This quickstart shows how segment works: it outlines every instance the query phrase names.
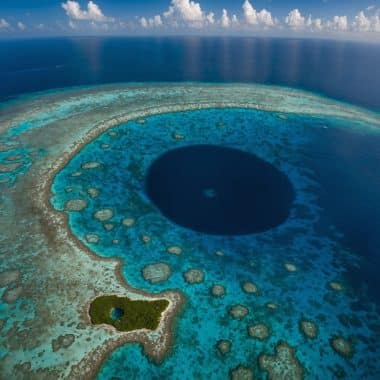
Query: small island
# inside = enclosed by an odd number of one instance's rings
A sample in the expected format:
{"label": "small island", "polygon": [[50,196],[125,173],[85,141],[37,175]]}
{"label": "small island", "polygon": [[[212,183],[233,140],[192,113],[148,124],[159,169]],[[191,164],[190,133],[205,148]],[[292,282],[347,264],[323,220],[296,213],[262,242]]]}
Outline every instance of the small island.
{"label": "small island", "polygon": [[89,312],[91,321],[94,325],[105,324],[111,325],[119,331],[126,332],[139,329],[144,329],[155,330],[159,325],[161,314],[169,306],[169,300],[163,299],[150,301],[142,300],[132,300],[127,297],[119,297],[115,295],[104,295],[96,298],[91,302]]}

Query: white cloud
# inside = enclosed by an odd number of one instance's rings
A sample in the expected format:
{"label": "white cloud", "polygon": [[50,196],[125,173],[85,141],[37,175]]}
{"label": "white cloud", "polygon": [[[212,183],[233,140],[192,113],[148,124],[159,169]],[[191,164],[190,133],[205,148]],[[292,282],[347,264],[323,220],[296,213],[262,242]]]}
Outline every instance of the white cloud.
{"label": "white cloud", "polygon": [[163,13],[163,17],[171,24],[174,26],[179,26],[181,25],[193,28],[201,28],[208,24],[214,24],[214,14],[213,12],[206,14],[202,9],[200,3],[194,1],[188,0],[171,0],[171,3],[167,11]]}
{"label": "white cloud", "polygon": [[270,12],[265,9],[263,9],[259,12],[253,7],[249,1],[250,0],[245,0],[242,6],[245,20],[248,25],[262,25],[266,27],[270,27],[275,25],[275,23]]}
{"label": "white cloud", "polygon": [[164,13],[165,18],[170,16],[177,15],[179,19],[189,22],[202,22],[204,18],[204,15],[202,10],[200,4],[193,1],[187,0],[172,0],[170,5],[168,11]]}
{"label": "white cloud", "polygon": [[334,16],[332,24],[332,28],[335,30],[340,31],[347,31],[348,29],[348,20],[347,16]]}
{"label": "white cloud", "polygon": [[206,20],[207,20],[209,24],[214,24],[215,22],[215,14],[212,12],[210,12],[210,13],[206,15]]}
{"label": "white cloud", "polygon": [[99,6],[92,1],[89,1],[87,5],[87,10],[82,10],[79,3],[75,1],[68,0],[66,3],[62,3],[61,6],[65,10],[68,17],[73,20],[85,20],[99,22],[111,22],[115,19],[105,16]]}
{"label": "white cloud", "polygon": [[360,11],[355,17],[353,24],[353,28],[357,31],[366,32],[370,30],[371,24],[370,19],[366,17],[366,16],[363,11]]}
{"label": "white cloud", "polygon": [[285,19],[285,24],[288,26],[292,29],[301,29],[305,27],[306,26],[306,22],[305,18],[298,9],[294,9],[290,11],[288,15]]}
{"label": "white cloud", "polygon": [[225,9],[222,10],[222,15],[220,23],[223,28],[228,28],[230,25],[230,21],[227,10]]}
{"label": "white cloud", "polygon": [[163,23],[160,15],[156,15],[152,20],[154,25],[157,26],[161,26]]}
{"label": "white cloud", "polygon": [[9,27],[10,26],[8,22],[3,18],[1,19],[0,20],[0,29],[5,29]]}
{"label": "white cloud", "polygon": [[296,32],[297,30],[298,32],[302,31],[310,33],[315,32],[322,32],[328,30],[338,30],[343,30],[344,23],[348,19],[343,16],[336,16],[333,21],[329,21],[325,22],[320,18],[313,18],[311,14],[307,18],[297,9],[293,9],[288,14],[284,21],[285,26]]}
{"label": "white cloud", "polygon": [[[242,15],[240,19],[226,8],[221,9],[221,18],[216,21],[214,12],[207,12],[203,10],[201,3],[196,0],[171,0],[167,10],[159,15],[151,17],[146,16],[137,18],[139,27],[144,29],[148,28],[161,27],[168,31],[172,28],[184,29],[191,28],[213,30],[224,29],[233,29],[247,32],[251,28],[254,30],[267,30],[273,27],[278,27],[280,31],[286,29],[299,33],[327,33],[331,35],[338,32],[341,33],[380,32],[380,10],[375,7],[368,7],[366,11],[359,12],[354,19],[350,19],[345,15],[337,15],[329,19],[324,19],[310,15],[308,16],[303,15],[300,10],[296,8],[289,11],[288,15],[281,21],[273,16],[272,13],[265,9],[259,11],[255,9],[250,0],[242,0]],[[90,11],[81,11],[79,5],[75,5],[74,9],[71,12],[77,17],[88,18]],[[72,3],[79,4],[70,0],[66,4]],[[100,14],[104,17],[99,9]]]}
{"label": "white cloud", "polygon": [[149,26],[148,23],[147,19],[145,17],[141,17],[143,18],[140,18],[140,23],[143,28],[147,28]]}
{"label": "white cloud", "polygon": [[373,16],[371,20],[372,31],[375,32],[380,32],[380,17],[377,13],[377,15]]}
{"label": "white cloud", "polygon": [[357,32],[380,32],[380,17],[379,12],[377,12],[371,16],[366,16],[363,10],[356,15],[352,25],[353,30]]}
{"label": "white cloud", "polygon": [[144,28],[154,27],[158,27],[163,25],[162,19],[160,15],[157,15],[151,18],[146,18],[144,17],[140,18],[140,25]]}
{"label": "white cloud", "polygon": [[305,26],[311,31],[321,31],[324,27],[324,26],[321,19],[319,18],[313,19],[310,14],[308,18],[306,21],[304,26]]}
{"label": "white cloud", "polygon": [[319,18],[312,20],[312,24],[315,30],[320,31],[324,28],[323,27],[322,20]]}
{"label": "white cloud", "polygon": [[24,31],[26,28],[25,24],[20,21],[17,23],[17,28],[18,26],[19,30]]}

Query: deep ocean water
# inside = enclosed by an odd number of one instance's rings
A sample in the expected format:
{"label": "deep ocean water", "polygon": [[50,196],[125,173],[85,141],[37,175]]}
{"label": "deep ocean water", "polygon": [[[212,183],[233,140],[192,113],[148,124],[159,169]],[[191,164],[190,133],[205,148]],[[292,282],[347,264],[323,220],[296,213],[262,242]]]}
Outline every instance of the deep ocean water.
{"label": "deep ocean water", "polygon": [[[86,200],[88,207],[81,212],[69,212],[69,223],[73,233],[101,257],[119,257],[124,262],[123,275],[132,286],[151,292],[159,292],[166,289],[180,289],[187,297],[187,303],[176,327],[174,345],[168,358],[160,365],[149,363],[138,345],[126,345],[116,350],[103,365],[97,379],[184,379],[224,379],[238,364],[252,368],[256,378],[265,378],[265,372],[259,369],[258,358],[262,352],[272,353],[280,340],[298,349],[296,354],[309,379],[347,378],[352,379],[378,379],[380,372],[377,316],[374,303],[379,296],[373,288],[375,278],[376,251],[380,245],[375,212],[380,210],[379,201],[380,178],[373,174],[379,159],[380,132],[374,127],[344,120],[231,108],[161,114],[123,124],[106,132],[85,146],[56,177],[52,187],[52,205],[61,211],[72,198]],[[270,219],[282,208],[280,218],[261,229],[226,231],[219,228],[233,222],[234,208],[226,213],[208,215],[215,230],[178,222],[177,215],[167,218],[159,202],[152,202],[151,169],[171,152],[191,150],[206,145],[222,152],[240,152],[266,168],[256,171],[248,164],[244,169],[246,183],[233,186],[217,211],[224,210],[239,197],[236,207],[244,207],[239,202],[247,203],[245,226],[251,222],[250,193],[242,190],[247,185],[252,197],[263,196],[260,212]],[[202,170],[208,167],[223,168],[223,161],[198,160],[200,154],[195,151],[194,163],[185,158],[187,176],[181,162],[174,157],[165,168],[175,183],[164,181],[177,191],[181,191],[181,185],[201,184],[193,192],[188,187],[177,197],[181,205],[196,192],[204,204],[217,201],[229,184],[208,183]],[[143,276],[144,266],[165,262],[170,268],[170,276],[161,282],[147,282]],[[353,348],[353,357],[343,357],[333,350],[330,340],[337,336],[345,338]],[[269,336],[262,340],[250,337],[248,327],[263,323],[269,330]],[[275,174],[264,192],[257,191],[252,176],[265,177],[266,170]],[[300,329],[301,321],[309,321],[317,325],[317,337],[308,339]],[[248,315],[233,319],[233,307],[238,305],[248,308]],[[222,355],[216,346],[223,339],[231,342],[230,352]],[[184,274],[195,268],[200,275],[193,284]],[[276,203],[280,192],[286,194],[286,204]],[[351,233],[364,225],[369,226],[357,237]],[[190,213],[194,200],[190,198],[185,211]],[[225,172],[234,179],[233,167]],[[165,177],[161,168],[154,175]],[[156,182],[152,188],[161,194]],[[214,285],[225,291],[216,293]],[[206,206],[196,217],[201,219]]]}
{"label": "deep ocean water", "polygon": [[169,151],[155,161],[148,170],[146,182],[146,192],[148,196],[166,217],[175,223],[206,234],[223,235],[243,235],[268,230],[282,223],[287,219],[294,197],[293,187],[285,175],[268,163],[251,154],[239,150],[213,145],[190,145]]}

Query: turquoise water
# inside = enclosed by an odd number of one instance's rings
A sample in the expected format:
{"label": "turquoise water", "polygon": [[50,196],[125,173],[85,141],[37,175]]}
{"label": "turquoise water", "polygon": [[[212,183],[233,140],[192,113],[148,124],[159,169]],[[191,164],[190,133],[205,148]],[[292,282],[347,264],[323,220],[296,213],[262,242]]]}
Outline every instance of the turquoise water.
{"label": "turquoise water", "polygon": [[[152,292],[178,288],[185,294],[187,302],[176,327],[174,346],[168,358],[160,365],[153,364],[146,359],[138,345],[127,345],[116,350],[103,365],[97,379],[162,379],[218,379],[227,378],[230,370],[241,364],[252,369],[257,378],[265,378],[265,373],[259,369],[257,359],[262,352],[273,354],[275,346],[281,339],[296,348],[296,355],[304,367],[307,379],[333,379],[343,375],[350,379],[377,379],[380,372],[378,340],[380,328],[374,304],[352,283],[346,272],[352,266],[362,266],[364,258],[345,244],[344,231],[340,230],[321,202],[324,189],[318,171],[321,153],[331,152],[323,144],[333,131],[363,135],[370,139],[379,139],[379,132],[369,126],[331,119],[239,109],[212,109],[203,111],[181,112],[152,116],[144,120],[132,121],[107,131],[82,149],[54,179],[52,204],[61,211],[69,199],[85,199],[88,205],[82,212],[69,212],[69,223],[74,234],[100,256],[121,258],[124,262],[123,273],[128,283],[137,288]],[[145,175],[154,161],[167,151],[176,148],[205,143],[234,148],[254,154],[286,174],[295,189],[295,199],[289,217],[283,224],[263,233],[241,236],[211,236],[178,226],[164,217],[150,201],[145,192]],[[171,267],[172,274],[165,283],[151,284],[143,279],[142,270],[146,264],[165,262]],[[343,358],[331,349],[329,340],[336,335],[349,339],[356,353],[349,359]],[[246,327],[263,322],[270,330],[270,337],[262,342],[249,337]],[[299,324],[302,319],[312,320],[318,327],[318,336],[315,340],[308,339],[300,332]],[[205,278],[201,284],[188,284],[182,274],[192,268],[203,270]],[[230,307],[241,304],[249,309],[248,316],[240,321],[229,316]],[[222,357],[215,345],[222,339],[231,340],[231,351]],[[93,217],[95,212],[105,208],[112,210],[112,218],[102,222]],[[224,285],[226,296],[218,298],[212,296],[209,289],[215,284]],[[258,294],[248,294],[241,289],[245,281],[253,282],[259,289]],[[336,281],[343,285],[344,291],[336,292],[329,287],[329,281]],[[179,246],[183,252],[179,255],[167,253],[168,246]],[[130,228],[122,224],[124,218],[133,218],[135,222]],[[91,197],[87,189],[99,189],[99,196]],[[285,263],[296,266],[295,272],[286,270]],[[89,162],[101,164],[85,169],[82,165]],[[276,304],[276,309],[268,307],[268,303]],[[97,235],[96,242],[87,235]],[[144,237],[149,236],[150,240],[144,243]]]}

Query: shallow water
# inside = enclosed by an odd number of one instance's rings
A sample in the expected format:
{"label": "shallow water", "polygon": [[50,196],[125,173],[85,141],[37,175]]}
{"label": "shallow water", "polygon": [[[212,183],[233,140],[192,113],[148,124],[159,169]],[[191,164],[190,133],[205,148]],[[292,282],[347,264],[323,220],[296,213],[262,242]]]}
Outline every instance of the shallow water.
{"label": "shallow water", "polygon": [[[377,263],[376,250],[380,230],[375,217],[380,211],[379,203],[380,181],[377,168],[380,132],[371,126],[342,120],[239,109],[212,109],[208,110],[157,115],[138,122],[128,122],[105,133],[84,147],[57,176],[53,184],[54,196],[51,203],[58,209],[63,209],[67,199],[85,198],[90,206],[80,213],[71,212],[69,220],[73,233],[99,255],[106,257],[120,257],[124,262],[123,273],[130,285],[152,292],[179,288],[187,297],[186,307],[178,321],[173,351],[161,366],[154,365],[146,359],[137,345],[127,345],[115,351],[103,365],[98,379],[127,378],[219,379],[227,377],[230,370],[240,364],[251,367],[259,379],[265,375],[258,367],[257,358],[262,352],[273,353],[277,341],[284,340],[297,349],[297,356],[305,368],[308,379],[336,378],[343,374],[351,379],[377,379],[380,371],[378,340],[380,327],[374,304],[379,301],[373,263]],[[264,232],[240,236],[211,235],[179,226],[166,218],[150,200],[145,187],[147,173],[154,162],[169,150],[200,144],[208,144],[236,149],[255,155],[286,175],[294,189],[295,198],[288,217],[281,225]],[[172,274],[165,283],[153,284],[146,282],[140,273],[146,264],[164,262],[170,265]],[[350,359],[343,358],[332,350],[329,341],[335,335],[346,337],[353,345],[356,354]],[[257,323],[266,323],[271,333],[268,339],[261,341],[248,337],[247,327]],[[298,327],[301,319],[311,320],[318,325],[318,337],[313,340],[305,338]],[[206,277],[201,284],[187,284],[183,275],[190,267],[202,270]],[[230,306],[244,304],[249,310],[248,316],[242,320],[233,319],[229,314]],[[231,352],[223,357],[217,352],[216,345],[221,338],[232,342]],[[113,210],[112,218],[102,222],[94,218],[94,212],[105,208]],[[210,289],[216,283],[226,288],[226,295],[219,298],[211,296]],[[248,294],[241,287],[246,280],[258,285],[258,294]],[[336,292],[328,285],[332,280],[341,283],[343,291]],[[171,246],[181,247],[181,255],[171,254],[166,249]],[[99,167],[84,169],[82,165],[89,162],[99,162]],[[136,222],[129,228],[121,222],[126,218],[133,218]],[[87,243],[89,233],[99,237],[98,243]],[[101,191],[96,198],[87,193],[91,187]],[[268,303],[277,305],[276,309],[268,307]],[[351,231],[363,231],[354,236]],[[208,191],[206,195],[219,194]]]}

